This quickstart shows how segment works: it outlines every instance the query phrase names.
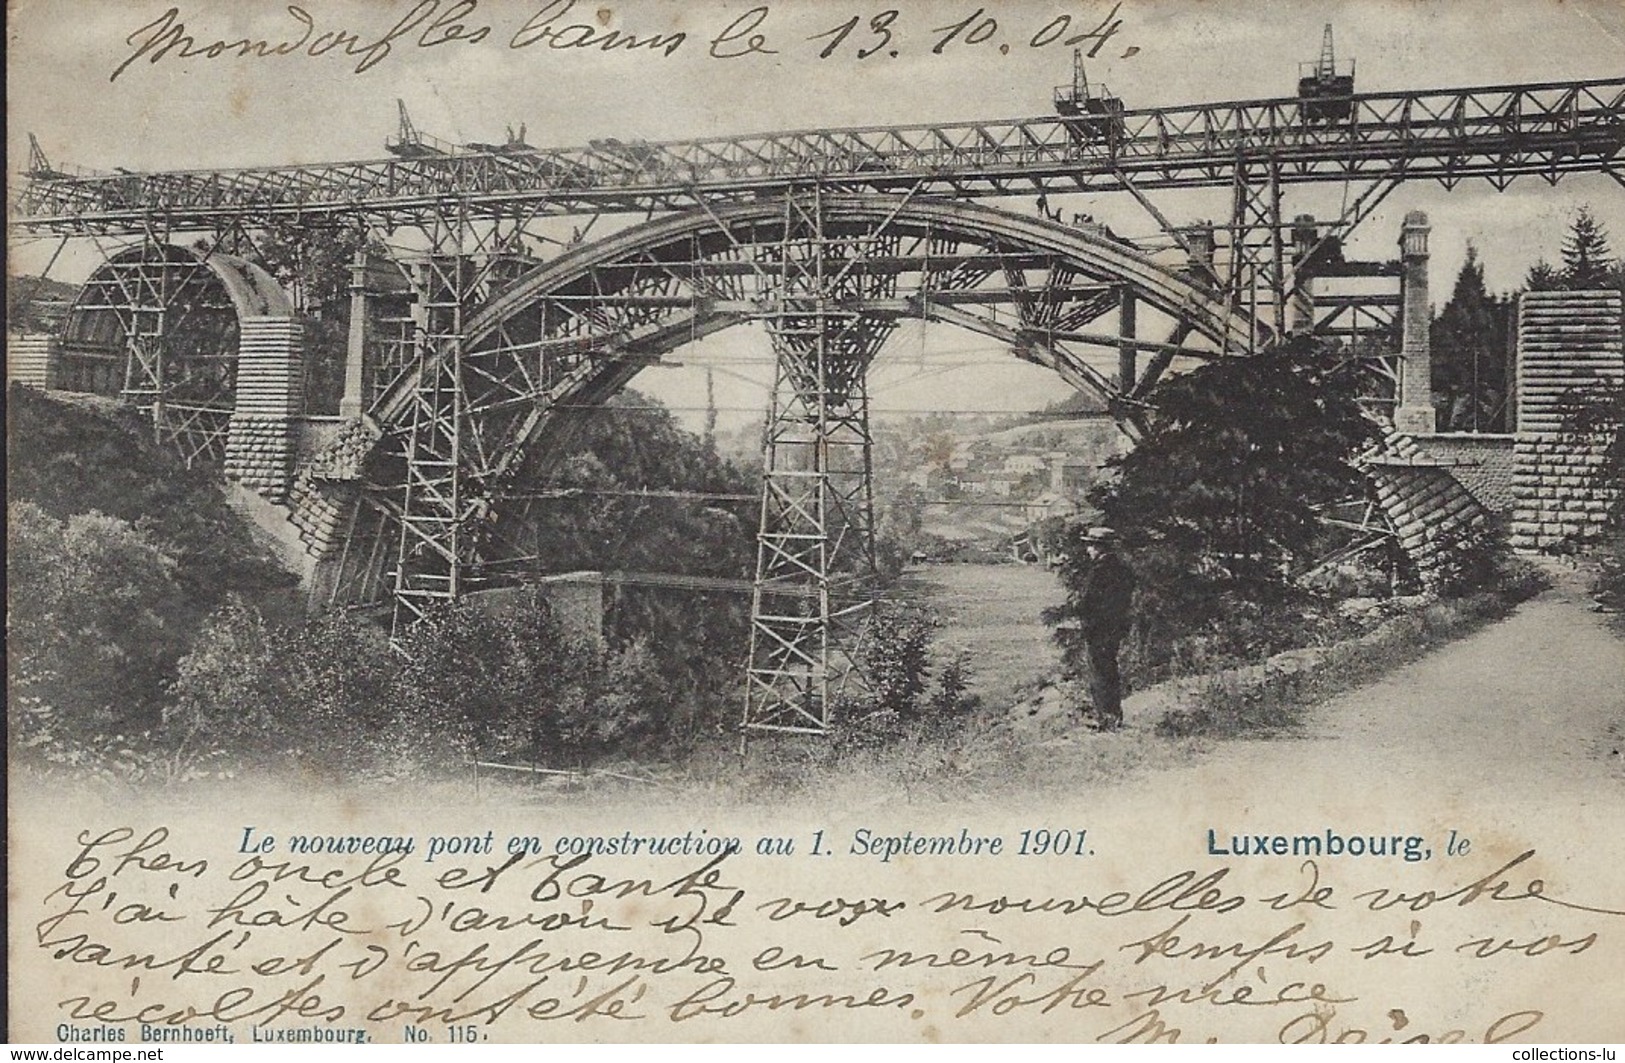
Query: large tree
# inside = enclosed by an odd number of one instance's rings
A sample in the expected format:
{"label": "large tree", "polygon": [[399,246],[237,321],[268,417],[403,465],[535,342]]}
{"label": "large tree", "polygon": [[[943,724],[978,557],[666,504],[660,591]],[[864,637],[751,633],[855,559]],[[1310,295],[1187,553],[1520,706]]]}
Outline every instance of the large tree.
{"label": "large tree", "polygon": [[1594,217],[1588,207],[1580,207],[1562,246],[1564,287],[1573,290],[1608,287],[1616,269],[1610,249],[1606,230]]}
{"label": "large tree", "polygon": [[1562,267],[1558,268],[1541,259],[1527,272],[1524,287],[1531,291],[1564,290],[1625,289],[1625,259],[1613,259],[1607,230],[1594,216],[1588,207],[1582,206],[1569,226],[1561,247]]}
{"label": "large tree", "polygon": [[[1208,627],[1222,628],[1236,610],[1271,610],[1296,597],[1293,570],[1317,553],[1325,531],[1316,507],[1359,493],[1363,479],[1351,460],[1371,436],[1372,426],[1358,403],[1359,373],[1353,364],[1300,339],[1252,357],[1221,359],[1161,383],[1151,397],[1156,411],[1141,442],[1114,463],[1118,474],[1090,493],[1105,522],[1119,530],[1140,579],[1140,646],[1152,664],[1179,636]],[[1060,571],[1064,584],[1087,578],[1083,564],[1068,563]],[[1064,607],[1048,617],[1064,627],[1072,618]]]}
{"label": "large tree", "polygon": [[1505,428],[1508,353],[1512,314],[1510,302],[1490,294],[1484,283],[1484,268],[1475,246],[1469,244],[1465,261],[1455,283],[1451,298],[1432,323],[1432,383],[1436,403],[1440,408],[1440,427],[1448,431],[1499,431]]}

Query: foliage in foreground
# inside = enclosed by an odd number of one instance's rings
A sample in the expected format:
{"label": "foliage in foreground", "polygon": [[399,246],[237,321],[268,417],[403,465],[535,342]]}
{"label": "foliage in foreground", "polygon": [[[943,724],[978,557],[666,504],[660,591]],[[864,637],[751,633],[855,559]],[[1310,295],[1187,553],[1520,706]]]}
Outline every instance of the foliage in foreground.
{"label": "foliage in foreground", "polygon": [[859,643],[858,662],[869,689],[845,696],[836,706],[835,744],[838,752],[895,743],[910,735],[945,734],[958,726],[981,705],[978,698],[968,692],[971,675],[967,653],[938,661],[933,641],[941,620],[929,609],[892,602],[880,602],[868,617]]}
{"label": "foliage in foreground", "polygon": [[661,671],[641,642],[614,650],[565,631],[540,595],[488,613],[466,604],[445,609],[411,628],[394,651],[380,629],[362,618],[331,613],[295,627],[276,628],[239,601],[214,616],[194,650],[183,661],[165,731],[169,740],[264,760],[288,758],[325,773],[397,771],[428,763],[454,766],[471,758],[568,768],[613,751],[631,752],[661,735],[669,693]]}
{"label": "foliage in foreground", "polygon": [[[426,759],[486,756],[573,766],[613,749],[636,753],[655,739],[680,747],[718,730],[733,704],[747,621],[742,598],[635,587],[615,596],[605,623],[611,648],[570,640],[541,608],[491,615],[467,607],[430,620],[407,634],[404,659],[369,622],[342,616],[286,619],[279,595],[294,583],[255,544],[207,471],[186,469],[117,409],[92,408],[12,389],[8,668],[12,748],[33,762],[128,778],[142,774],[172,778],[278,756],[318,770],[388,770]],[[583,494],[538,525],[536,546],[559,568],[660,568],[669,572],[732,576],[748,571],[751,543],[738,515],[700,500],[633,497],[646,488],[738,494],[746,489],[742,476],[663,410],[630,396],[633,407],[586,434],[560,478]]]}
{"label": "foliage in foreground", "polygon": [[177,560],[152,533],[96,511],[58,519],[31,502],[16,502],[8,507],[8,680],[13,747],[32,748],[77,734],[111,734],[151,722],[164,687],[186,642],[189,604],[176,577]]}
{"label": "foliage in foreground", "polygon": [[[1351,462],[1373,431],[1358,403],[1359,382],[1355,368],[1305,342],[1294,342],[1250,358],[1219,360],[1160,384],[1152,399],[1157,412],[1140,444],[1113,463],[1118,475],[1091,494],[1106,523],[1118,529],[1139,581],[1135,625],[1127,651],[1130,676],[1142,681],[1180,668],[1182,656],[1255,658],[1289,643],[1311,596],[1292,574],[1322,546],[1323,527],[1316,507],[1362,492],[1362,474]],[[1045,615],[1058,631],[1069,672],[1082,673],[1082,646],[1068,636],[1088,573],[1081,546],[1082,527],[1073,527],[1060,574],[1069,602]]]}
{"label": "foliage in foreground", "polygon": [[87,408],[15,384],[7,392],[7,502],[29,502],[59,521],[94,511],[135,527],[175,560],[173,575],[181,594],[194,605],[194,620],[200,620],[233,593],[256,595],[290,586],[292,581],[253,540],[243,520],[227,506],[212,472],[186,468],[174,454],[150,440],[150,432],[130,412]]}
{"label": "foliage in foreground", "polygon": [[8,393],[7,655],[13,749],[55,748],[79,739],[98,747],[156,724],[177,662],[209,614],[233,592],[271,598],[294,583],[256,544],[205,473],[185,468],[174,456],[141,435],[139,424],[104,410],[87,408],[15,386]]}

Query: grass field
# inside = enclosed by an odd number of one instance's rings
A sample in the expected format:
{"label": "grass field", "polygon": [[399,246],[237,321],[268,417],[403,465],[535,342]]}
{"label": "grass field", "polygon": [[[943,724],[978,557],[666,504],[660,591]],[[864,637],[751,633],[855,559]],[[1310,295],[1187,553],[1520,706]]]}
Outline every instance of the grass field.
{"label": "grass field", "polygon": [[968,653],[973,674],[970,689],[991,709],[1007,708],[1040,678],[1053,675],[1060,666],[1059,652],[1040,616],[1044,609],[1061,602],[1065,596],[1054,572],[1037,565],[930,564],[911,568],[905,578],[907,595],[936,609],[944,622],[936,637],[937,652],[944,660],[963,650]]}

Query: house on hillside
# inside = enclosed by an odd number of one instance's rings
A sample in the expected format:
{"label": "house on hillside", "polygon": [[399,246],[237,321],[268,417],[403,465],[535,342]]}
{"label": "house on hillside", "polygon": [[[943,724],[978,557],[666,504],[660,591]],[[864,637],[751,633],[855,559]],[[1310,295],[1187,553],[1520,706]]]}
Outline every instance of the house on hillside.
{"label": "house on hillside", "polygon": [[1003,471],[1018,479],[1023,476],[1044,471],[1048,463],[1044,457],[1036,454],[1018,453],[1006,456],[1003,463]]}
{"label": "house on hillside", "polygon": [[1093,483],[1097,470],[1090,462],[1064,451],[1051,451],[1046,455],[1050,477],[1049,491],[1064,495],[1076,495],[1088,489]]}
{"label": "house on hillside", "polygon": [[1026,503],[1022,514],[1031,525],[1052,517],[1071,517],[1079,511],[1079,503],[1074,499],[1053,491],[1047,491]]}
{"label": "house on hillside", "polygon": [[989,491],[988,474],[978,472],[965,472],[958,477],[956,482],[962,493],[968,496],[978,497],[987,495]]}

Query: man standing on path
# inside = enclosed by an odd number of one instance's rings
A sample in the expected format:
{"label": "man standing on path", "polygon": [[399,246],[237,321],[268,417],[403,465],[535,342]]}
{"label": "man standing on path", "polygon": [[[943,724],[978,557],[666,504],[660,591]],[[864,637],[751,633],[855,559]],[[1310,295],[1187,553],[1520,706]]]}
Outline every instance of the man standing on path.
{"label": "man standing on path", "polygon": [[1120,728],[1123,720],[1119,650],[1130,625],[1135,579],[1132,569],[1116,550],[1118,535],[1111,527],[1093,527],[1086,533],[1084,543],[1090,564],[1080,603],[1080,624],[1090,664],[1090,687],[1096,730],[1109,731]]}

